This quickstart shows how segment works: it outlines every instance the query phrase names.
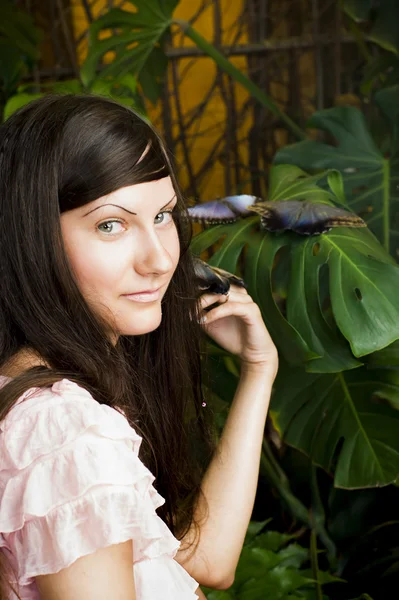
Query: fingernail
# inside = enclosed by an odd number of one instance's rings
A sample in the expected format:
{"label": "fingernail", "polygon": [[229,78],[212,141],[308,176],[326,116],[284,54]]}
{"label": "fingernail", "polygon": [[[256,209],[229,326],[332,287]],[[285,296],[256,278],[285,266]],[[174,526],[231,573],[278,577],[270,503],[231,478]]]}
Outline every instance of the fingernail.
{"label": "fingernail", "polygon": [[205,316],[201,316],[203,317],[200,317],[198,321],[200,323],[198,324],[203,324],[207,321],[207,317]]}

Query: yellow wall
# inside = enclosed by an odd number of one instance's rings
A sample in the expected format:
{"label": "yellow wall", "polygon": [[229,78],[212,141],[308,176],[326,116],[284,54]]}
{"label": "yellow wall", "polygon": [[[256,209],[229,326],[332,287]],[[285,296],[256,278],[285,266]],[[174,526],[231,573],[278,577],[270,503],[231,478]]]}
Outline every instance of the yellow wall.
{"label": "yellow wall", "polygon": [[[194,173],[198,171],[214,146],[225,126],[226,116],[224,103],[220,98],[218,88],[212,96],[201,118],[194,122],[189,133],[196,136],[190,144],[190,153],[194,167]],[[194,60],[190,57],[178,60],[179,76],[186,71],[186,75],[180,87],[180,98],[183,114],[187,115],[202,101],[214,80],[216,71],[212,60],[205,57],[199,57]],[[199,183],[199,199],[203,201],[222,196],[224,192],[224,165],[217,159],[205,179]],[[237,26],[237,20],[242,12],[242,0],[221,0],[223,31],[222,43],[227,45],[234,39]],[[195,22],[195,29],[210,42],[214,40],[213,8],[211,4]],[[187,21],[197,12],[201,4],[201,0],[181,0],[173,16]],[[87,29],[88,24],[81,0],[73,0],[73,19],[77,38]],[[176,159],[180,167],[180,180],[184,188],[186,188],[188,180],[183,158],[181,143],[176,147]],[[160,103],[155,107],[148,103],[148,115],[156,125],[161,126],[160,111]],[[235,85],[237,110],[238,111],[247,98],[247,94],[241,86]],[[100,15],[108,4],[106,0],[99,0],[95,5],[95,16]],[[245,72],[247,69],[246,60],[240,57],[232,57],[233,63]],[[247,143],[240,144],[240,162],[247,164]],[[250,124],[248,119],[241,126],[237,134],[238,139],[245,136]],[[78,48],[78,57],[81,62],[86,54],[86,46],[84,41]],[[193,42],[185,36],[180,36],[183,46],[192,46]],[[176,108],[172,100],[172,120],[176,122]],[[236,42],[245,43],[247,39],[244,34]],[[179,134],[178,126],[174,125],[174,138]],[[131,9],[133,5],[126,3],[124,8]]]}

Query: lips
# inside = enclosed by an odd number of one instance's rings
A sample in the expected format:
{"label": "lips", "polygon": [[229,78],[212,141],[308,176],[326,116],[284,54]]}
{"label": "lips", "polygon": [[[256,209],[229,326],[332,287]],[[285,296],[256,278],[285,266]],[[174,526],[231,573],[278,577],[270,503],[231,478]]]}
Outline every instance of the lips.
{"label": "lips", "polygon": [[159,300],[160,296],[160,288],[156,288],[158,289],[138,292],[131,294],[124,295],[125,298],[131,301],[143,303],[152,302]]}
{"label": "lips", "polygon": [[146,294],[152,294],[158,291],[159,291],[160,288],[156,288],[154,289],[146,290],[124,294],[124,296],[130,296]]}

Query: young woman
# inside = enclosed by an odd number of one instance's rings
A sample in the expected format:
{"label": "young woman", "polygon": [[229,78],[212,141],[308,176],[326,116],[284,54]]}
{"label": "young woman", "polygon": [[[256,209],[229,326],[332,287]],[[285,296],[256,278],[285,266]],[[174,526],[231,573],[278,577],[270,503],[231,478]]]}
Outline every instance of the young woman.
{"label": "young woman", "polygon": [[[141,117],[109,99],[87,96],[47,96],[19,110],[0,127],[0,550],[2,585],[1,600],[19,597],[24,600],[192,600],[203,597],[199,584],[222,590],[231,585],[254,502],[263,432],[271,390],[278,366],[277,353],[257,307],[245,290],[232,286],[229,298],[207,294],[197,299],[183,202],[167,152],[159,137]],[[200,343],[203,330],[219,344],[242,359],[240,380],[221,439],[215,449],[210,408],[203,402],[200,373]]]}

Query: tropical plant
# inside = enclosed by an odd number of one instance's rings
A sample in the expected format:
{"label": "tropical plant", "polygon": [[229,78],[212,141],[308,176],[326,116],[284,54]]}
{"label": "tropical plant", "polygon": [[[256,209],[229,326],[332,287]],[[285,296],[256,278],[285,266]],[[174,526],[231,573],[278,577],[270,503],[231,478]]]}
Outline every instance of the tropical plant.
{"label": "tropical plant", "polygon": [[11,114],[21,107],[33,100],[41,97],[49,93],[69,94],[90,93],[110,97],[115,99],[119,102],[134,109],[144,115],[146,115],[146,110],[141,96],[137,89],[137,82],[135,77],[129,73],[118,77],[98,78],[93,82],[90,88],[85,88],[79,79],[64,80],[58,82],[42,83],[40,86],[40,91],[32,92],[30,84],[19,85],[15,94],[10,97],[5,105],[3,116],[4,120],[8,118]]}
{"label": "tropical plant", "polygon": [[0,0],[0,12],[1,16],[0,25],[0,112],[2,111],[9,98],[13,96],[16,92],[23,76],[31,72],[39,57],[39,52],[38,45],[40,38],[40,31],[34,26],[33,21],[29,14],[18,9],[8,0]]}
{"label": "tropical plant", "polygon": [[[197,234],[191,247],[198,256],[208,254],[209,263],[244,277],[250,293],[261,307],[264,320],[280,352],[280,367],[271,402],[272,437],[265,436],[261,459],[261,476],[276,491],[294,522],[305,526],[310,542],[311,575],[302,568],[309,554],[282,534],[261,534],[247,538],[233,588],[225,592],[209,592],[209,600],[236,598],[247,600],[263,597],[322,600],[326,575],[317,576],[317,539],[326,550],[323,568],[354,582],[352,587],[339,583],[337,592],[327,592],[331,598],[369,599],[364,584],[375,599],[386,598],[372,580],[375,576],[387,579],[398,571],[398,548],[395,523],[399,478],[399,312],[398,221],[399,179],[399,82],[395,79],[399,44],[396,15],[399,5],[393,0],[382,0],[377,7],[371,0],[343,0],[343,5],[366,59],[363,91],[371,94],[372,120],[353,107],[336,107],[315,113],[307,125],[320,131],[315,142],[261,90],[188,23],[173,17],[178,0],[128,0],[132,10],[112,9],[90,25],[89,50],[77,80],[43,87],[40,91],[89,91],[119,96],[119,100],[143,109],[143,97],[156,103],[167,64],[164,50],[171,28],[178,28],[260,103],[279,117],[298,142],[279,150],[269,174],[268,202],[302,200],[347,208],[365,219],[368,228],[336,228],[317,236],[302,236],[290,231],[275,233],[263,230],[259,216],[254,214],[228,225],[216,225]],[[222,429],[239,373],[236,360],[210,344],[213,399],[221,409],[217,418]],[[30,88],[18,87],[22,95],[9,99],[6,115],[29,99]],[[367,49],[371,42],[383,48],[380,63],[372,61]],[[272,537],[280,535],[280,544],[270,547]],[[301,485],[298,472],[304,472]]]}
{"label": "tropical plant", "polygon": [[245,600],[263,600],[266,596],[275,600],[328,600],[327,596],[323,594],[323,585],[344,581],[318,568],[317,549],[313,543],[310,551],[297,543],[295,535],[284,534],[271,530],[263,531],[270,519],[260,523],[254,522],[250,523],[236,572],[234,584],[226,591],[213,591],[204,587],[208,600],[232,600],[236,599]]}
{"label": "tropical plant", "polygon": [[[370,0],[343,0],[342,5],[345,12],[350,18],[349,26],[357,40],[366,64],[364,70],[361,90],[362,94],[368,94],[373,87],[389,87],[399,83],[399,34],[397,24],[399,17],[399,4],[393,0],[385,0],[377,5]],[[375,43],[372,53],[369,50],[364,40],[370,40]]]}
{"label": "tropical plant", "polygon": [[[259,216],[253,216],[232,224],[215,226],[198,235],[193,242],[193,252],[200,254],[216,242],[221,244],[209,263],[235,273],[242,255],[242,274],[252,296],[259,304],[266,324],[285,361],[280,368],[270,413],[276,428],[286,441],[309,454],[315,463],[330,471],[335,460],[335,482],[338,487],[353,488],[386,485],[396,480],[399,474],[399,443],[395,428],[399,425],[399,411],[370,400],[377,390],[381,398],[384,393],[384,376],[372,376],[363,357],[382,349],[399,339],[399,303],[396,295],[399,282],[399,267],[368,229],[335,228],[329,233],[318,236],[301,236],[288,231],[279,235],[261,230]],[[325,171],[311,177],[295,166],[281,165],[273,168],[270,175],[269,199],[273,201],[306,198],[315,202],[327,199],[339,200],[332,190],[319,187],[316,182],[325,176]],[[276,290],[285,297],[284,311],[276,302]],[[389,383],[389,393],[393,393],[394,384]]]}
{"label": "tropical plant", "polygon": [[[164,49],[171,27],[177,27],[188,37],[223,70],[245,87],[254,98],[279,117],[298,138],[304,137],[302,130],[258,87],[194,29],[188,22],[173,17],[173,13],[180,0],[128,0],[135,12],[114,8],[91,24],[89,34],[89,51],[81,70],[82,84],[88,87],[97,79],[100,62],[107,53],[114,52],[114,58],[101,68],[101,76],[113,76],[131,72],[137,76],[145,96],[154,102],[158,99],[161,88],[160,83],[167,67],[167,62]],[[104,33],[115,32],[104,39]]]}

